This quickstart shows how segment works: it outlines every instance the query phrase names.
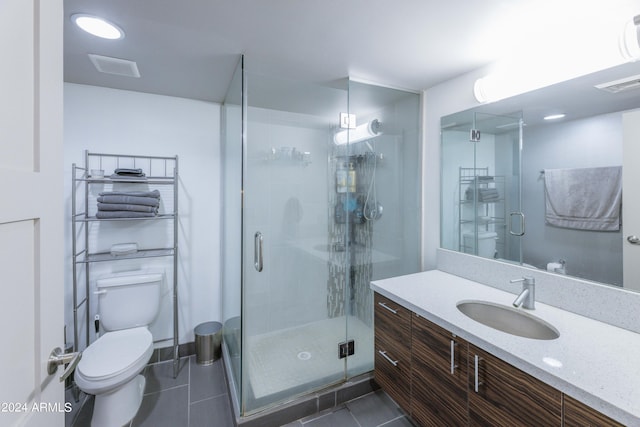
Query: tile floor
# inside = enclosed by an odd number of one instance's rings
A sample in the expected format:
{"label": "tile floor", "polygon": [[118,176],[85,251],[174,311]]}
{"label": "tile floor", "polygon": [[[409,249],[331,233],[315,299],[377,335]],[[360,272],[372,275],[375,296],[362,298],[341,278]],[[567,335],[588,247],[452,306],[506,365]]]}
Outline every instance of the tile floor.
{"label": "tile floor", "polygon": [[[178,377],[173,379],[173,365],[171,361],[150,365],[145,368],[146,388],[141,408],[128,427],[234,427],[233,412],[230,406],[222,361],[218,360],[214,364],[207,366],[198,365],[195,361],[195,356],[181,358]],[[332,409],[289,423],[286,427],[368,427],[383,426],[388,427],[413,426],[404,414],[384,392],[378,390]],[[82,395],[80,401],[66,417],[66,427],[89,427],[93,406],[93,397]],[[68,391],[68,401],[73,402],[70,391]]]}

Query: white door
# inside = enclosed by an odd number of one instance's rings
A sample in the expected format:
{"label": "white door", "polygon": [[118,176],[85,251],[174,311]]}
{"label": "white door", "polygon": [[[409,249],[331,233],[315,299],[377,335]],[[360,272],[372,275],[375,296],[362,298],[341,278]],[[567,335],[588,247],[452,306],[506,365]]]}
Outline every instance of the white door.
{"label": "white door", "polygon": [[623,136],[624,140],[623,149],[623,222],[622,226],[623,246],[623,284],[625,288],[640,291],[640,214],[640,193],[636,187],[640,181],[640,166],[637,161],[640,157],[640,110],[635,110],[623,114]]}
{"label": "white door", "polygon": [[65,406],[63,385],[58,379],[62,370],[55,375],[47,374],[47,358],[54,347],[63,347],[63,202],[62,123],[62,30],[63,7],[62,0],[0,0],[0,51],[2,55],[0,70],[0,325],[3,345],[0,354],[0,426],[63,426]]}

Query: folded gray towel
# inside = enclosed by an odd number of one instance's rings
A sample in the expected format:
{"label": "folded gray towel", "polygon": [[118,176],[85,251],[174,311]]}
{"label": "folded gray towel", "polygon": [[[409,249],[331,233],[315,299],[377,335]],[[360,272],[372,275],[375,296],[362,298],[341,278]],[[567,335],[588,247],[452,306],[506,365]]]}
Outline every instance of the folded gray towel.
{"label": "folded gray towel", "polygon": [[137,204],[128,204],[106,203],[102,203],[98,202],[97,205],[99,211],[128,211],[141,212],[158,213],[158,207],[153,206],[149,206]]}
{"label": "folded gray towel", "polygon": [[96,201],[100,203],[116,204],[120,204],[129,205],[129,204],[150,206],[159,206],[159,199],[155,197],[144,197],[125,195],[107,195],[103,196],[99,196]]}
{"label": "folded gray towel", "polygon": [[114,170],[114,174],[117,175],[140,176],[138,177],[145,176],[142,169],[138,168],[118,168]]}
{"label": "folded gray towel", "polygon": [[118,196],[126,196],[147,197],[151,197],[160,198],[160,193],[157,189],[150,191],[122,191],[100,192],[98,196],[109,196],[113,195]]}
{"label": "folded gray towel", "polygon": [[147,177],[143,175],[141,176],[131,175],[127,175],[113,174],[109,176],[109,179],[113,181],[121,181],[125,182],[136,181],[147,181]]}
{"label": "folded gray towel", "polygon": [[137,218],[154,217],[157,215],[154,213],[143,212],[123,211],[98,211],[96,214],[96,218],[101,219],[105,219],[128,218]]}

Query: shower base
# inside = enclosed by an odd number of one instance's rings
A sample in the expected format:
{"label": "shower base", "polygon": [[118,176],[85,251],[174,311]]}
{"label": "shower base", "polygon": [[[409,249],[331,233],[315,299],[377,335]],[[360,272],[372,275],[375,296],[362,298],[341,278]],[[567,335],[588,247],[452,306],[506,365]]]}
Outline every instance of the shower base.
{"label": "shower base", "polygon": [[[257,408],[340,382],[345,379],[345,369],[349,369],[346,378],[373,370],[373,330],[356,317],[351,316],[335,318],[327,319],[292,328],[249,337],[247,343],[247,370],[250,389],[246,396],[247,400],[246,408]],[[346,358],[339,359],[338,345],[346,340],[355,339],[355,354]],[[345,337],[345,322],[347,326],[347,333]]]}

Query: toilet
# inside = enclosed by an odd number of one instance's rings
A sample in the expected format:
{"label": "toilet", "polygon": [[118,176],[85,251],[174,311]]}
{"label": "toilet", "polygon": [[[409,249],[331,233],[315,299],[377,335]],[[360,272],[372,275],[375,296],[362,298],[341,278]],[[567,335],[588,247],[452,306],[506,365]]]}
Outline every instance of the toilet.
{"label": "toilet", "polygon": [[105,333],[85,349],[74,374],[76,384],[85,393],[95,395],[94,409],[91,423],[91,427],[120,427],[129,422],[136,414],[141,404],[145,385],[145,380],[141,373],[147,364],[153,352],[153,339],[148,327],[154,320],[159,312],[163,279],[163,273],[142,273],[138,271],[108,275],[100,278],[96,281],[100,322]]}
{"label": "toilet", "polygon": [[489,231],[477,232],[477,249],[476,246],[476,235],[473,233],[464,233],[463,238],[465,248],[465,252],[474,254],[486,258],[495,258],[496,254],[496,249],[497,233]]}

